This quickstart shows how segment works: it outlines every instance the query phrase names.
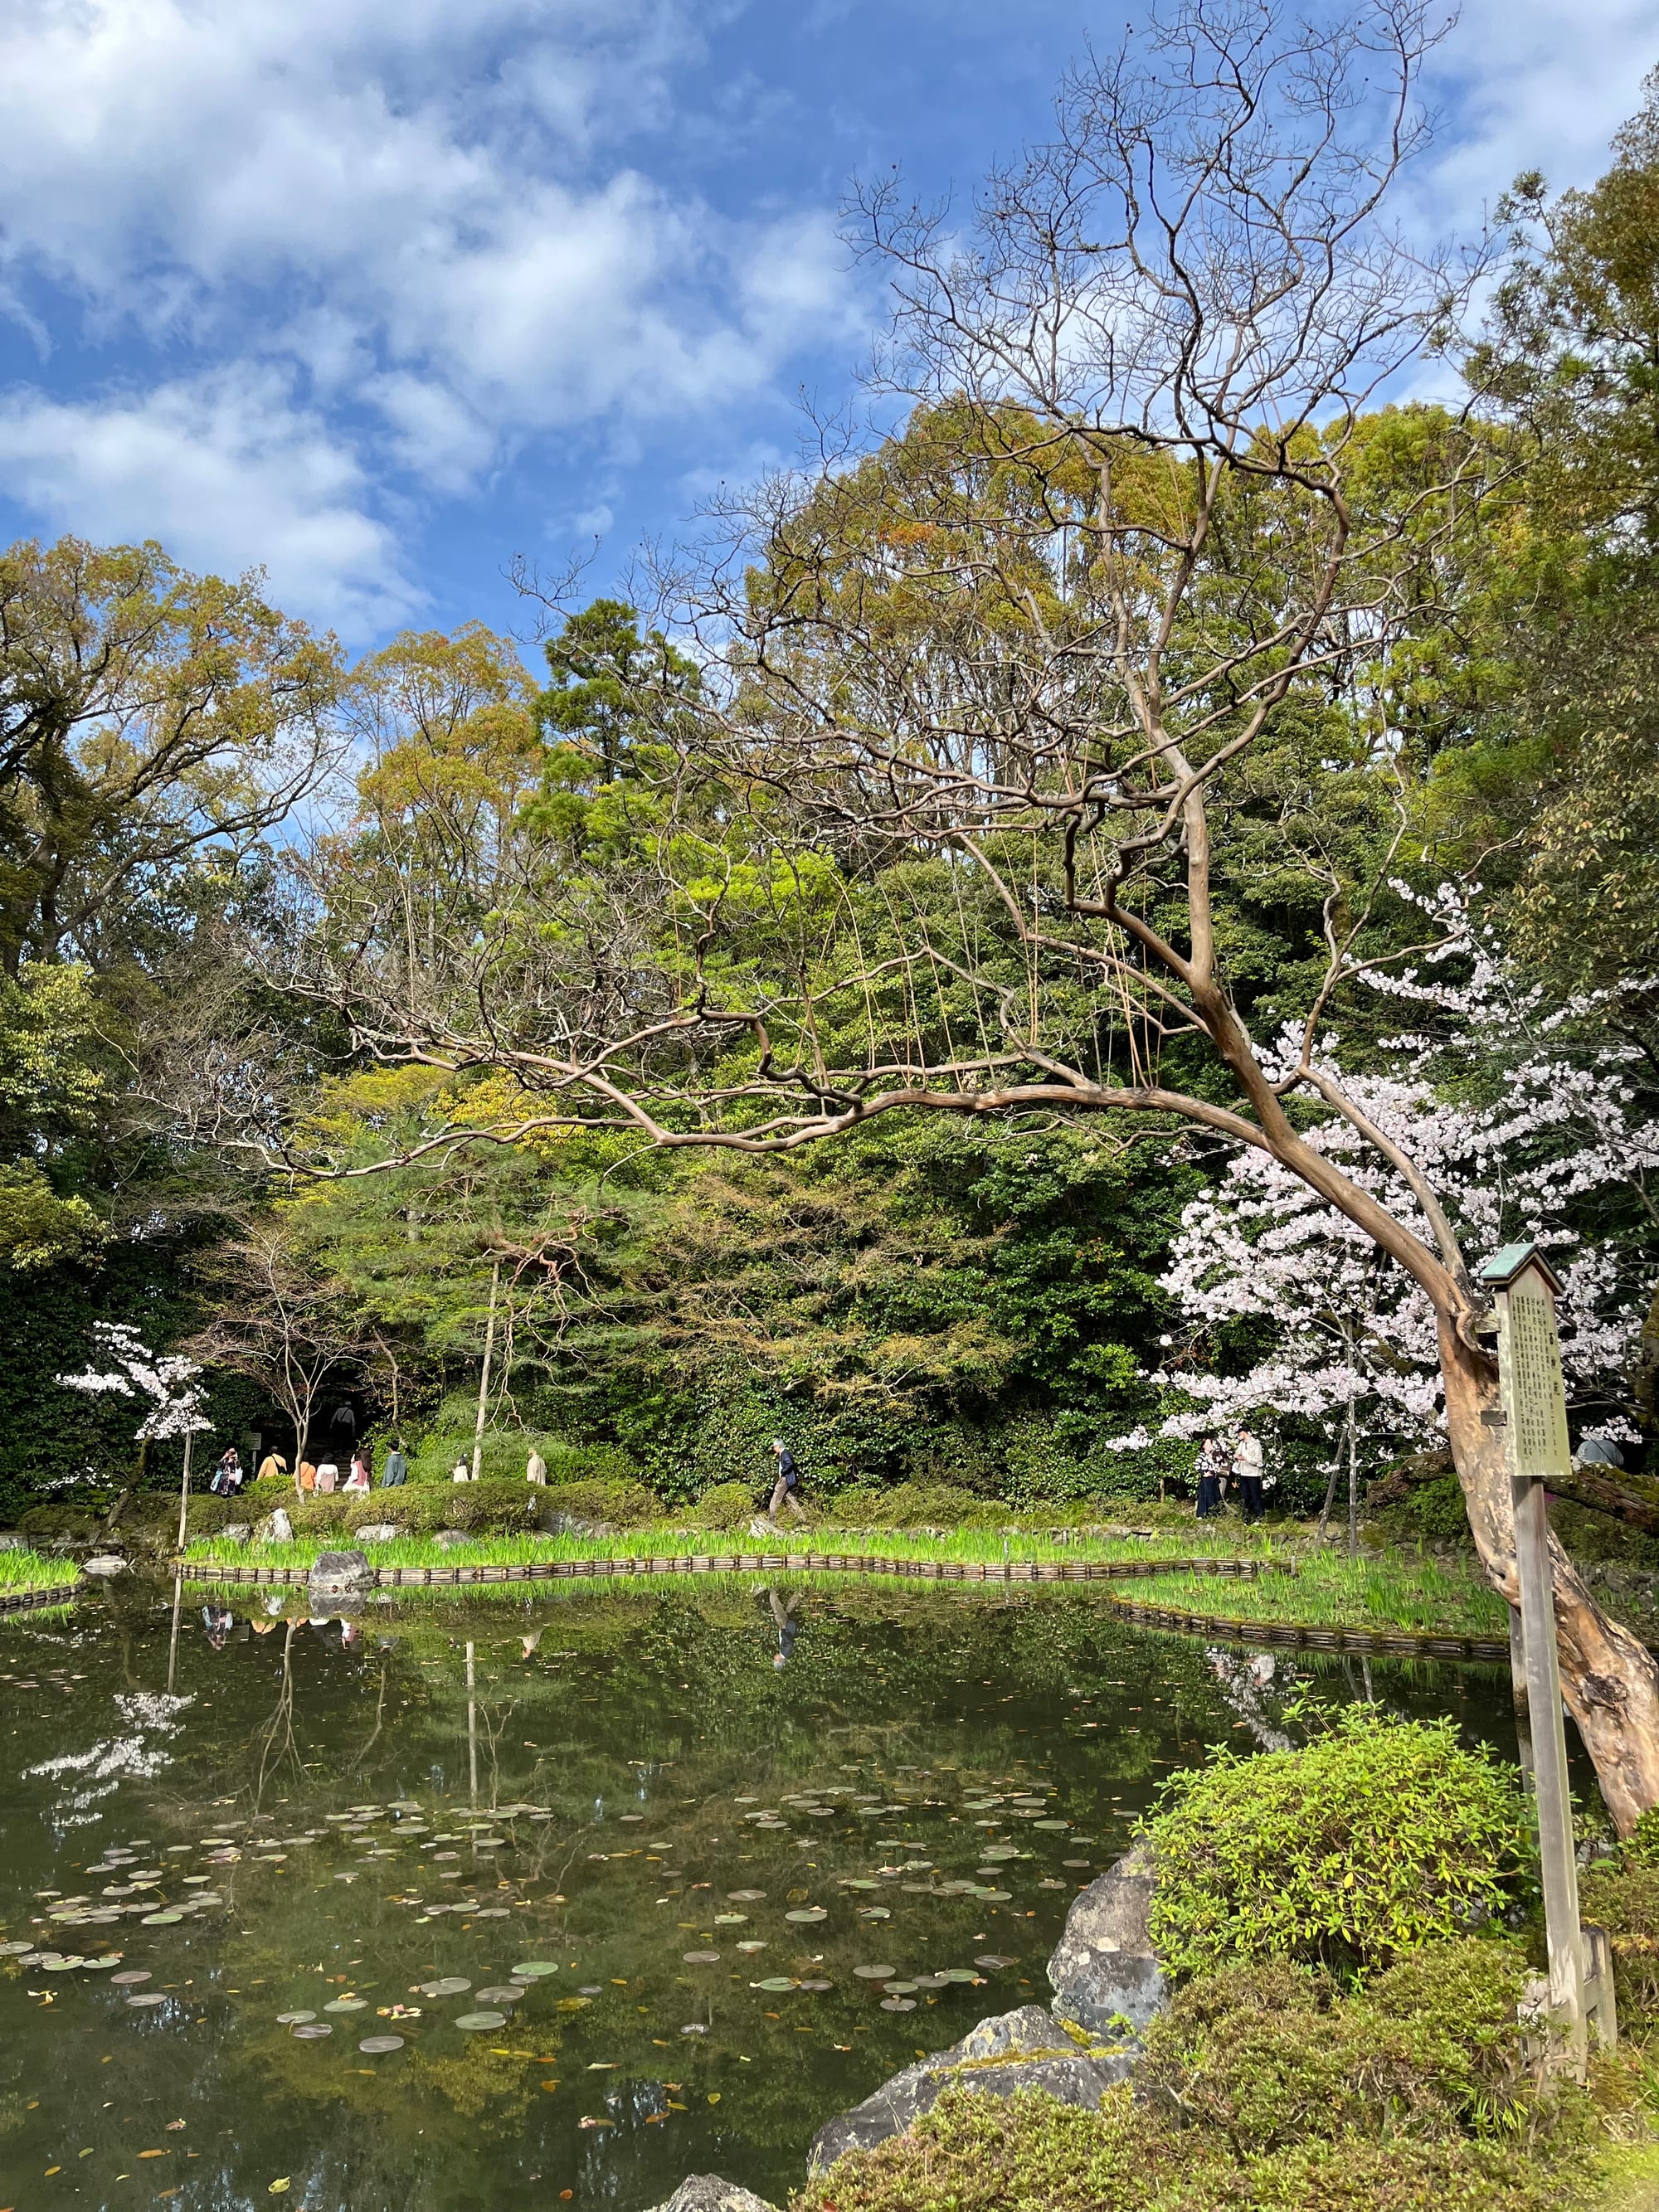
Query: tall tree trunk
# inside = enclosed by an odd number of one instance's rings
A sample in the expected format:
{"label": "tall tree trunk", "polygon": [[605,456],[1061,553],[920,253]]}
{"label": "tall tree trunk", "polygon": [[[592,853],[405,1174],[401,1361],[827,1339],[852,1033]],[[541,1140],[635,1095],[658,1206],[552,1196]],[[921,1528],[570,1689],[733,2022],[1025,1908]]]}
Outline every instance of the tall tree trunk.
{"label": "tall tree trunk", "polygon": [[476,1482],[480,1477],[483,1442],[485,1425],[496,1326],[496,1312],[501,1263],[497,1259],[492,1270],[490,1294],[476,1417],[475,1437],[471,1464],[471,1479]]}
{"label": "tall tree trunk", "polygon": [[[1572,1562],[1553,1534],[1550,1547],[1564,1698],[1593,1761],[1604,1798],[1620,1834],[1630,1835],[1642,1813],[1659,1802],[1659,1663],[1632,1633],[1604,1617]],[[1443,1312],[1439,1340],[1449,1442],[1481,1567],[1489,1583],[1512,1606],[1518,1604],[1512,1498],[1502,1429],[1482,1418],[1500,1412],[1496,1362],[1488,1354],[1470,1349]]]}

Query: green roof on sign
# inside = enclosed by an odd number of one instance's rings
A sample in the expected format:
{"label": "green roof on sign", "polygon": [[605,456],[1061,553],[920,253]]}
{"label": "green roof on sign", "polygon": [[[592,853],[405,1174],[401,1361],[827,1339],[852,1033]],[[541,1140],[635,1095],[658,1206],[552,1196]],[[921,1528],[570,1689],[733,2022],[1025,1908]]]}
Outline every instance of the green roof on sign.
{"label": "green roof on sign", "polygon": [[1500,1289],[1512,1283],[1529,1264],[1535,1267],[1547,1280],[1554,1294],[1560,1295],[1564,1286],[1553,1269],[1532,1241],[1508,1244],[1492,1255],[1479,1270],[1477,1278],[1481,1283]]}

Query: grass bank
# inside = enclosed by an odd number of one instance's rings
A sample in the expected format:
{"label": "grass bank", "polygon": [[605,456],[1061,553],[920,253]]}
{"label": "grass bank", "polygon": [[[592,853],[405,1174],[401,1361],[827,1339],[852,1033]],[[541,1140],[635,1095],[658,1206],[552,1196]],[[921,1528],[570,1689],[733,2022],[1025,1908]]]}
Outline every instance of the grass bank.
{"label": "grass bank", "polygon": [[1196,1613],[1245,1613],[1253,1620],[1280,1621],[1320,1629],[1395,1629],[1416,1633],[1504,1638],[1508,1634],[1507,1608],[1469,1567],[1398,1553],[1351,1559],[1344,1553],[1304,1549],[1297,1556],[1294,1577],[1266,1576],[1252,1580],[1248,1591],[1222,1602],[1215,1577],[1190,1572],[1167,1573],[1137,1581],[1127,1594],[1138,1603],[1166,1606]]}

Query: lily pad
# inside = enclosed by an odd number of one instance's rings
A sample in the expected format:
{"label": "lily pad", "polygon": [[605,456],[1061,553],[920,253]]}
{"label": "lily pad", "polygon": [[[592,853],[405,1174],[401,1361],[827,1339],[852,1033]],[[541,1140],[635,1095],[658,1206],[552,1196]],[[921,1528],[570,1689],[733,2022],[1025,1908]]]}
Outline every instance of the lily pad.
{"label": "lily pad", "polygon": [[128,1996],[125,2002],[131,2007],[143,2008],[156,2006],[166,2001],[166,1992],[142,1992]]}
{"label": "lily pad", "polygon": [[891,1978],[898,1970],[889,1963],[856,1966],[852,1971],[857,1978],[866,1980],[884,1982]]}
{"label": "lily pad", "polygon": [[939,1970],[941,1978],[952,1983],[970,1984],[981,1978],[972,1968],[956,1967]]}
{"label": "lily pad", "polygon": [[1000,1903],[1011,1900],[1012,1892],[994,1887],[977,1887],[970,1893],[979,1901]]}
{"label": "lily pad", "polygon": [[21,1956],[27,1953],[33,1947],[27,1940],[21,1942],[10,1942],[0,1945],[0,1956]]}
{"label": "lily pad", "polygon": [[559,1971],[556,1962],[544,1960],[531,1960],[515,1965],[511,1971],[515,1978],[537,1978],[554,1974]]}
{"label": "lily pad", "polygon": [[784,1917],[787,1922],[801,1924],[819,1923],[828,1917],[826,1908],[813,1906],[805,1906],[787,1911]]}
{"label": "lily pad", "polygon": [[1018,1962],[1014,1957],[999,1954],[986,1954],[976,1957],[975,1962],[977,1967],[994,1970],[1007,1968]]}
{"label": "lily pad", "polygon": [[331,2024],[319,2021],[299,2024],[291,2031],[295,2039],[318,2039],[331,2036],[334,2031]]}
{"label": "lily pad", "polygon": [[278,2024],[295,2026],[313,2021],[318,2017],[314,2010],[300,2009],[285,2012],[276,2016]]}
{"label": "lily pad", "polygon": [[181,1921],[184,1916],[181,1912],[175,1911],[164,1911],[143,1916],[142,1924],[153,1926],[175,1924]]}
{"label": "lily pad", "polygon": [[764,1949],[767,1946],[764,1941],[751,1939],[738,1942],[734,1948],[741,1954],[750,1954]]}
{"label": "lily pad", "polygon": [[371,2055],[379,2055],[392,2052],[404,2047],[404,2039],[396,2035],[374,2035],[361,2040],[358,2046],[359,2051]]}
{"label": "lily pad", "polygon": [[1045,1819],[1034,1823],[1038,1830],[1062,1832],[1069,1828],[1071,1824],[1068,1820],[1062,1819]]}
{"label": "lily pad", "polygon": [[774,1976],[766,1978],[750,1985],[760,1990],[771,1992],[791,1991],[798,1986],[794,1978],[790,1977]]}
{"label": "lily pad", "polygon": [[767,1893],[763,1890],[746,1888],[726,1893],[731,1901],[743,1903],[764,1900]]}
{"label": "lily pad", "polygon": [[914,1994],[918,1985],[915,1980],[890,1980],[883,1985],[886,1995],[894,1996],[910,1996]]}
{"label": "lily pad", "polygon": [[510,2006],[518,2002],[523,1992],[520,1989],[509,1985],[480,1988],[475,1995],[481,2004],[494,2006]]}
{"label": "lily pad", "polygon": [[115,1984],[125,1986],[137,1986],[152,1979],[151,1972],[143,1970],[128,1970],[114,1975],[112,1978]]}
{"label": "lily pad", "polygon": [[466,2032],[481,2032],[500,2028],[506,2025],[506,2014],[497,2010],[478,2010],[459,2016],[454,2023],[458,2027]]}
{"label": "lily pad", "polygon": [[336,2014],[347,2014],[367,2008],[367,2000],[351,1997],[342,1997],[329,2002],[321,2008],[325,2012]]}
{"label": "lily pad", "polygon": [[890,1908],[878,1907],[859,1908],[859,1917],[866,1920],[884,1920],[892,1917]]}
{"label": "lily pad", "polygon": [[713,1950],[696,1950],[682,1954],[684,1962],[691,1964],[702,1965],[718,1963],[720,1954]]}
{"label": "lily pad", "polygon": [[819,1993],[830,1990],[834,1985],[829,1979],[815,1978],[802,1981],[799,1985],[803,1991]]}
{"label": "lily pad", "polygon": [[896,2013],[908,2012],[916,2008],[916,1999],[911,1996],[890,1996],[882,1998],[880,2008],[884,2011]]}
{"label": "lily pad", "polygon": [[444,1997],[464,1994],[470,1990],[472,1985],[469,1980],[459,1978],[444,1978],[420,1985],[421,1993],[429,1997]]}

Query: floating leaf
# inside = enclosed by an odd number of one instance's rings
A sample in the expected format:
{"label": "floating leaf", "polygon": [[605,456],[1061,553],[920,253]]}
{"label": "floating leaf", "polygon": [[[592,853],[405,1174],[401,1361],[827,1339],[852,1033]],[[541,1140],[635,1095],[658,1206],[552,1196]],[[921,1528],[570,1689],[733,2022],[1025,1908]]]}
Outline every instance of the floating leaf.
{"label": "floating leaf", "polygon": [[175,1924],[183,1918],[182,1913],[176,1911],[164,1911],[143,1916],[142,1924],[153,1926]]}
{"label": "floating leaf", "polygon": [[268,2194],[279,2195],[287,2192],[290,2186],[290,2178],[283,2177],[273,2180],[268,2186]]}
{"label": "floating leaf", "polygon": [[289,2011],[276,2015],[278,2024],[295,2026],[313,2021],[317,2016],[314,2010],[300,2009]]}
{"label": "floating leaf", "polygon": [[509,1985],[479,1989],[476,1993],[478,2002],[485,2005],[498,2006],[502,2005],[510,2006],[517,2002],[523,1993],[520,1989]]}
{"label": "floating leaf", "polygon": [[786,1921],[795,1923],[813,1923],[823,1921],[828,1916],[826,1908],[816,1906],[805,1906],[789,1911],[784,1916]]}
{"label": "floating leaf", "polygon": [[742,1903],[764,1900],[767,1893],[763,1890],[746,1888],[726,1893],[731,1901]]}
{"label": "floating leaf", "polygon": [[998,1954],[985,1954],[976,1958],[975,1963],[977,1967],[990,1969],[1004,1969],[1017,1964],[1018,1960],[1013,1957]]}
{"label": "floating leaf", "polygon": [[697,1950],[681,1954],[684,1963],[701,1965],[718,1963],[720,1954],[715,1950]]}
{"label": "floating leaf", "polygon": [[321,2008],[327,2013],[347,2014],[367,2008],[367,2000],[352,1997],[342,1997],[329,2002]]}
{"label": "floating leaf", "polygon": [[123,1986],[141,1984],[151,1979],[151,1973],[143,1970],[128,1970],[113,1975],[112,1978],[114,1984]]}
{"label": "floating leaf", "polygon": [[420,1985],[421,1993],[429,1997],[445,1997],[465,1993],[472,1988],[470,1980],[459,1978],[444,1978]]}
{"label": "floating leaf", "polygon": [[[745,1914],[727,1912],[714,1915],[714,1925],[732,1925],[745,1924],[749,1917]],[[785,1917],[793,1918],[798,1917],[792,1914]]]}
{"label": "floating leaf", "polygon": [[291,2031],[295,2039],[317,2039],[331,2036],[334,2031],[331,2024],[319,2021],[297,2026]]}
{"label": "floating leaf", "polygon": [[517,1964],[511,1970],[515,1978],[532,1978],[545,1976],[556,1973],[559,1971],[556,1962],[543,1960],[532,1960]]}
{"label": "floating leaf", "polygon": [[792,1990],[798,1986],[794,1978],[781,1976],[769,1977],[754,1983],[750,1986],[766,1991],[777,1992]]}
{"label": "floating leaf", "polygon": [[830,1990],[834,1984],[828,1979],[808,1979],[801,1982],[799,1985],[803,1991],[819,1993]]}
{"label": "floating leaf", "polygon": [[458,2017],[454,2024],[460,2029],[470,2032],[480,2032],[499,2028],[506,2024],[506,2015],[499,2011],[488,2010],[471,2012]]}
{"label": "floating leaf", "polygon": [[371,2055],[381,2055],[404,2048],[404,2039],[396,2035],[374,2035],[360,2041],[358,2048],[361,2052]]}
{"label": "floating leaf", "polygon": [[897,2013],[907,2012],[916,2008],[916,2001],[913,1996],[890,1996],[882,1998],[880,2008],[884,2011]]}
{"label": "floating leaf", "polygon": [[888,1981],[884,1986],[886,1994],[890,1996],[912,1996],[918,1985],[914,1980],[896,1979]]}
{"label": "floating leaf", "polygon": [[152,2007],[166,2002],[166,1992],[143,1992],[128,1996],[125,2002],[128,2006],[139,2008]]}
{"label": "floating leaf", "polygon": [[898,1970],[890,1964],[871,1964],[854,1966],[853,1970],[855,1976],[862,1979],[884,1982],[892,1978]]}

